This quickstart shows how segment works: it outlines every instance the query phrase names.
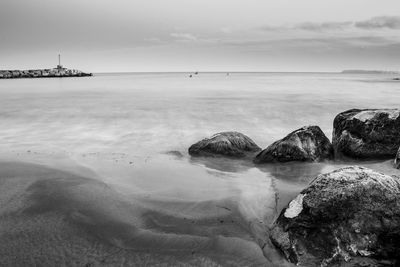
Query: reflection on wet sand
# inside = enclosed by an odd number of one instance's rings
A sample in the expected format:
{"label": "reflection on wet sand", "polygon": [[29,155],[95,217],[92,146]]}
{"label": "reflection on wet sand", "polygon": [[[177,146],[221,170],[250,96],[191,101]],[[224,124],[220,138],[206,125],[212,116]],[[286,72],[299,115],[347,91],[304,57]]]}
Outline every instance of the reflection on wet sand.
{"label": "reflection on wet sand", "polygon": [[[140,159],[136,157],[135,162],[116,160],[114,154],[95,153],[91,156],[79,157],[81,165],[73,166],[73,160],[56,161],[45,155],[33,157],[40,163],[0,162],[0,235],[2,239],[0,246],[1,257],[0,265],[59,265],[69,264],[82,266],[146,264],[150,265],[161,264],[182,266],[215,265],[243,266],[258,265],[291,266],[272,245],[268,237],[270,226],[283,208],[296,195],[317,175],[347,165],[358,164],[390,174],[398,172],[391,161],[381,162],[339,162],[267,164],[255,166],[250,162],[220,158],[214,159],[191,159],[182,153],[166,153]],[[23,153],[19,152],[20,158],[29,159]]]}
{"label": "reflection on wet sand", "polygon": [[316,176],[321,173],[326,165],[325,163],[315,163],[293,162],[287,162],[289,163],[277,164],[269,164],[257,165],[256,167],[270,177],[274,189],[276,201],[276,212],[274,217],[269,219],[269,223],[272,223],[279,214],[279,213],[302,189],[306,187],[311,180]]}
{"label": "reflection on wet sand", "polygon": [[[243,218],[236,204],[228,201],[184,202],[169,203],[128,198],[121,196],[113,188],[102,182],[70,173],[33,164],[9,162],[0,164],[1,200],[1,230],[2,242],[0,248],[2,252],[1,265],[19,265],[24,264],[51,265],[56,261],[60,265],[73,263],[80,266],[103,265],[137,264],[166,263],[173,265],[209,265],[226,264],[238,266],[267,264],[268,260],[264,256],[250,229],[249,222]],[[175,211],[176,215],[171,215],[171,211]]]}
{"label": "reflection on wet sand", "polygon": [[190,159],[190,163],[204,166],[210,169],[213,169],[218,171],[229,172],[243,172],[250,169],[254,167],[254,165],[251,161],[242,159],[230,158],[229,159],[222,157],[191,157]]}

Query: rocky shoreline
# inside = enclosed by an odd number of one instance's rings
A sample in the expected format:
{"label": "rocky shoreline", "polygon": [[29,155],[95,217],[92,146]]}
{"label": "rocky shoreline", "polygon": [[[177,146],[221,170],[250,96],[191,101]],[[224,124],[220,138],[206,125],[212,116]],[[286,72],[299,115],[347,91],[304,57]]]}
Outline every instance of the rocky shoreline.
{"label": "rocky shoreline", "polygon": [[[272,242],[284,255],[288,261],[300,266],[398,266],[400,262],[400,177],[391,176],[358,166],[351,166],[318,176],[284,208],[269,230],[269,235]],[[256,164],[272,164],[292,161],[309,162],[317,162],[325,160],[352,160],[373,160],[394,159],[394,167],[400,169],[400,109],[353,109],[339,113],[334,119],[332,144],[318,126],[306,126],[294,131],[282,139],[275,142],[262,151],[248,136],[235,132],[224,132],[202,140],[191,147],[188,153],[193,157],[224,157],[250,159]]]}
{"label": "rocky shoreline", "polygon": [[282,139],[275,142],[263,150],[249,137],[239,132],[223,132],[215,134],[212,137],[203,139],[190,147],[188,153],[194,157],[211,157],[250,158],[257,164],[280,162],[301,161],[317,162],[327,160],[344,159],[348,158],[357,159],[367,159],[374,160],[395,158],[398,153],[400,145],[400,137],[398,134],[400,130],[400,109],[352,109],[339,113],[335,118],[333,124],[333,129],[332,144],[318,126],[305,126],[292,132]]}
{"label": "rocky shoreline", "polygon": [[55,68],[51,69],[44,69],[22,70],[0,70],[0,79],[6,79],[29,78],[52,78],[73,77],[85,77],[92,76],[92,73],[87,73],[77,70],[73,69],[61,68]]}

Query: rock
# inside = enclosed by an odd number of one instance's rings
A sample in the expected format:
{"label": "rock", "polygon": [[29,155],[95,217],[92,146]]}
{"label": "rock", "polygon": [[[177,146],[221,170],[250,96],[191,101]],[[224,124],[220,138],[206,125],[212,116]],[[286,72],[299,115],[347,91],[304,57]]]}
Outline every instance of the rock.
{"label": "rock", "polygon": [[291,133],[284,138],[273,143],[257,155],[254,160],[255,163],[281,162],[298,161],[320,161],[326,159],[331,159],[333,156],[333,149],[329,140],[318,126],[306,126]]}
{"label": "rock", "polygon": [[354,158],[367,159],[382,159],[394,157],[400,145],[400,109],[366,109],[362,110],[356,109],[352,109],[339,114],[334,118],[333,144],[335,151],[338,156],[342,155]]}
{"label": "rock", "polygon": [[363,266],[358,263],[367,261],[373,264],[367,266],[382,266],[379,264],[388,263],[392,266],[400,263],[400,178],[385,175],[366,168],[354,166],[344,168],[325,174],[318,175],[309,186],[290,202],[287,208],[283,209],[278,218],[273,225],[270,234],[271,241],[284,253],[288,260],[301,266],[323,266],[337,264],[337,266]]}
{"label": "rock", "polygon": [[165,152],[165,154],[173,156],[177,158],[182,158],[185,156],[179,151],[178,151],[172,150],[174,151],[169,151]]}
{"label": "rock", "polygon": [[396,155],[394,163],[395,163],[395,167],[398,169],[400,169],[400,148],[399,148]]}
{"label": "rock", "polygon": [[209,138],[204,139],[191,146],[188,151],[191,156],[209,156],[213,157],[218,156],[239,157],[251,156],[255,153],[261,150],[250,138],[243,134],[238,132],[221,132],[223,133],[218,133]]}

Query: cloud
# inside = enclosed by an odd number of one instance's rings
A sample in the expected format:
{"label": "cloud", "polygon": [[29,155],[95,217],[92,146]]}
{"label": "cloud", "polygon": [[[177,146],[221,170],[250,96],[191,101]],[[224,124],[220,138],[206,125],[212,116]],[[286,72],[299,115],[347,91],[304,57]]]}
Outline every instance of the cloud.
{"label": "cloud", "polygon": [[228,27],[223,27],[220,29],[220,33],[221,32],[225,34],[229,34],[233,32],[232,28]]}
{"label": "cloud", "polygon": [[171,33],[170,36],[174,38],[178,41],[197,41],[198,39],[197,37],[189,33]]}
{"label": "cloud", "polygon": [[275,26],[269,25],[265,25],[259,28],[263,31],[274,31],[289,30],[290,28],[291,27],[281,26]]}
{"label": "cloud", "polygon": [[380,16],[378,17],[374,17],[370,19],[362,21],[356,22],[355,25],[356,27],[364,29],[378,29],[382,28],[393,29],[400,29],[400,16]]}
{"label": "cloud", "polygon": [[345,21],[343,22],[321,22],[323,23],[315,22],[303,22],[298,24],[281,26],[265,25],[261,27],[261,30],[266,31],[272,32],[276,32],[280,31],[281,32],[297,30],[307,31],[314,32],[322,32],[329,31],[346,30],[352,27],[353,27],[354,22],[349,21]]}
{"label": "cloud", "polygon": [[271,32],[274,31],[287,31],[300,30],[314,32],[344,31],[349,30],[355,29],[374,30],[385,29],[400,30],[400,16],[379,16],[377,17],[373,17],[369,19],[361,21],[348,21],[326,22],[304,22],[298,24],[281,26],[265,25],[261,27],[262,30]]}
{"label": "cloud", "polygon": [[343,30],[352,26],[352,22],[347,21],[345,22],[331,22],[319,23],[307,22],[295,25],[294,28],[310,31],[317,31],[336,30]]}
{"label": "cloud", "polygon": [[317,52],[318,51],[330,51],[335,50],[339,51],[341,50],[373,48],[381,47],[382,48],[400,44],[398,40],[383,37],[371,36],[361,36],[359,37],[344,37],[310,38],[292,38],[272,40],[241,40],[226,42],[225,44],[229,46],[238,47],[242,48],[247,51],[262,51],[266,50],[275,51],[299,51],[299,52],[308,50]]}
{"label": "cloud", "polygon": [[160,38],[156,37],[147,37],[149,38],[144,38],[144,41],[147,43],[160,43],[162,42]]}

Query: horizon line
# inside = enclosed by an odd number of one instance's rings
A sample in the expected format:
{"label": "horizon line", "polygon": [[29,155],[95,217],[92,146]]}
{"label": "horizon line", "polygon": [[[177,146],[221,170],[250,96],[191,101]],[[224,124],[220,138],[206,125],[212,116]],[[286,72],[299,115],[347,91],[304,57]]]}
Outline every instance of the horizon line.
{"label": "horizon line", "polygon": [[102,71],[100,72],[92,72],[95,74],[101,74],[120,73],[340,73],[343,71],[110,71],[106,72]]}
{"label": "horizon line", "polygon": [[[311,73],[332,74],[341,74],[339,73],[348,74],[364,74],[362,73],[371,74],[367,72],[375,72],[383,74],[397,74],[400,72],[398,71],[376,70],[349,69],[338,71],[111,71],[91,72],[94,74],[122,74],[127,73],[125,74],[132,73],[142,74],[171,73],[183,73],[187,74],[204,73]],[[345,73],[349,70],[350,72]],[[354,71],[353,73],[350,71]]]}

